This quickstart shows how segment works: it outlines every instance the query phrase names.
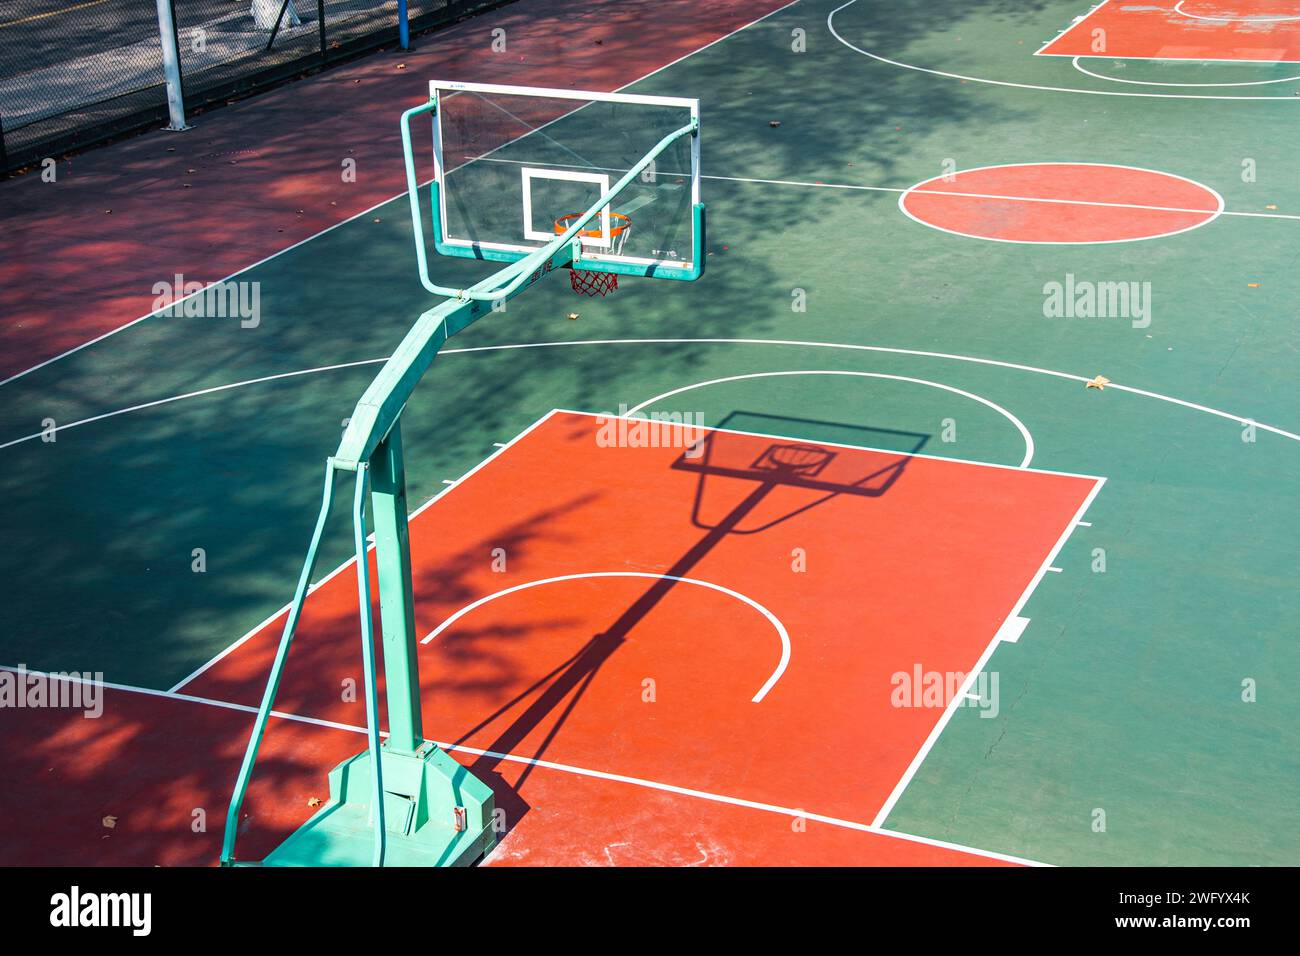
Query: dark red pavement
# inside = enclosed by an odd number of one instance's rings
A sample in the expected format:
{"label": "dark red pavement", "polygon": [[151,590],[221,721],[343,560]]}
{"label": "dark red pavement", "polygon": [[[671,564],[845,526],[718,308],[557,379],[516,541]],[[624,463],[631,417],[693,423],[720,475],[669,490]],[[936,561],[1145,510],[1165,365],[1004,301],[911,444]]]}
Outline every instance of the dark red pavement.
{"label": "dark red pavement", "polygon": [[[154,283],[182,274],[189,281],[213,282],[395,196],[404,188],[397,118],[402,110],[423,100],[431,78],[613,90],[632,82],[786,4],[787,0],[621,0],[524,0],[418,40],[417,50],[392,50],[202,115],[186,134],[154,132],[60,161],[55,184],[30,175],[0,185],[0,380],[143,316],[152,309]],[[357,181],[343,183],[340,164],[347,156],[357,159]],[[491,53],[491,30],[506,29],[507,52]]]}

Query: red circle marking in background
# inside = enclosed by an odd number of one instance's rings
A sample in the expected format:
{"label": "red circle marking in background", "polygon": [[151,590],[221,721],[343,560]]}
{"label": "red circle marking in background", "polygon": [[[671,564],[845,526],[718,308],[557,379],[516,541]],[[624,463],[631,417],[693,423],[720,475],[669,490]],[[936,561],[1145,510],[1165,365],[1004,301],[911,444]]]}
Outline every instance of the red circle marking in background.
{"label": "red circle marking in background", "polygon": [[[1200,226],[1216,218],[1223,206],[1219,195],[1207,187],[1166,173],[1101,164],[1027,164],[958,171],[946,182],[942,176],[916,185],[902,195],[900,205],[906,213],[926,225],[970,237],[1023,243],[1091,243],[1127,241],[1165,236]],[[1033,202],[1034,198],[1066,201],[1062,202]],[[1168,207],[1160,209],[1132,208],[1136,206]],[[1108,203],[1117,205],[1088,205],[1079,203]]]}

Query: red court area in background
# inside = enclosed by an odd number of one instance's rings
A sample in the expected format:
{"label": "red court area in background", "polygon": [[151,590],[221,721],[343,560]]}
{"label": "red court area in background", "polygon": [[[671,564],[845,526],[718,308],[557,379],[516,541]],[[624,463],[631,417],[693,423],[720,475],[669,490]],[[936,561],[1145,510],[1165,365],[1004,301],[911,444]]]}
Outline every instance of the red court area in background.
{"label": "red court area in background", "polygon": [[958,171],[918,184],[900,197],[900,206],[908,216],[926,225],[963,236],[1010,242],[1071,244],[1117,242],[1169,236],[1203,225],[1218,217],[1224,205],[1221,197],[1212,189],[1176,175],[1131,167],[1090,163],[1037,163],[998,166]]}
{"label": "red court area in background", "polygon": [[1294,0],[1153,0],[1141,4],[1108,0],[1037,52],[1041,55],[1184,60],[1214,60],[1266,63],[1300,62],[1300,4]]}

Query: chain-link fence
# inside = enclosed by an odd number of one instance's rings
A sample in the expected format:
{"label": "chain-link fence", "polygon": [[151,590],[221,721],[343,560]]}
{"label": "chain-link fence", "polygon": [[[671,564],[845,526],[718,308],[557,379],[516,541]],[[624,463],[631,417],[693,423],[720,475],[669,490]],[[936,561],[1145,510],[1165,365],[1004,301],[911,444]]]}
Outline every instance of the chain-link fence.
{"label": "chain-link fence", "polygon": [[[0,171],[15,169],[116,135],[165,122],[168,113],[156,0],[0,0]],[[398,0],[161,0],[172,7],[185,106],[193,109],[322,67],[383,44],[398,42]],[[411,31],[428,30],[512,0],[408,0]]]}

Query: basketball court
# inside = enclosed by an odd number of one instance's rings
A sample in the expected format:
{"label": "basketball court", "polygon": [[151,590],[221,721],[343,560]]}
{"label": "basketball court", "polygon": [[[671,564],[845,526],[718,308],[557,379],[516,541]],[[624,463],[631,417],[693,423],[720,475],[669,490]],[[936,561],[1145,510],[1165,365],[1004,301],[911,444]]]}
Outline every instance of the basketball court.
{"label": "basketball court", "polygon": [[[644,5],[517,2],[417,43],[207,114],[192,154],[184,134],[153,134],[73,158],[67,191],[15,179],[4,278],[18,291],[0,390],[7,608],[0,861],[9,864],[369,863],[374,834],[387,832],[386,862],[633,866],[1281,865],[1296,860],[1296,613],[1296,363],[1300,5],[1286,2],[939,4],[917,10],[865,0],[725,3],[654,38],[635,25]],[[74,221],[61,247],[35,235],[47,215]],[[235,163],[203,152],[222,139],[252,152]],[[509,54],[473,44],[500,24]],[[433,827],[450,843],[415,845]]]}

